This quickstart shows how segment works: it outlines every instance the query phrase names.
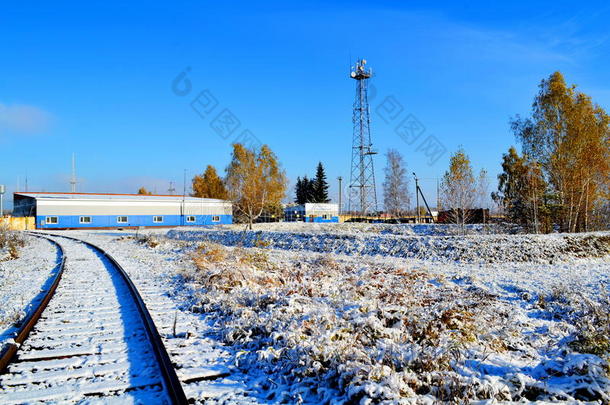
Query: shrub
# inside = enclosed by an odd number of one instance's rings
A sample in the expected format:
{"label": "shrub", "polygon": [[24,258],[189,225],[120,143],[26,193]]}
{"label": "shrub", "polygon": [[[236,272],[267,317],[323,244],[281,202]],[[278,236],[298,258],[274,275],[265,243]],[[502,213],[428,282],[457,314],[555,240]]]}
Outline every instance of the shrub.
{"label": "shrub", "polygon": [[209,269],[211,264],[216,263],[223,262],[226,258],[226,249],[221,245],[215,243],[209,242],[204,242],[199,245],[191,257],[196,267],[200,270],[205,270]]}
{"label": "shrub", "polygon": [[148,247],[153,248],[157,247],[160,243],[158,239],[154,236],[149,234],[150,235],[141,235],[137,236],[137,241],[140,243],[147,245]]}
{"label": "shrub", "polygon": [[6,249],[8,252],[8,260],[17,259],[20,255],[19,249],[25,247],[25,241],[18,232],[9,230],[5,225],[0,228],[0,249]]}
{"label": "shrub", "polygon": [[610,298],[598,303],[585,300],[583,304],[584,309],[576,321],[578,332],[575,339],[571,344],[572,348],[582,353],[589,353],[597,355],[601,357],[608,357],[610,354]]}

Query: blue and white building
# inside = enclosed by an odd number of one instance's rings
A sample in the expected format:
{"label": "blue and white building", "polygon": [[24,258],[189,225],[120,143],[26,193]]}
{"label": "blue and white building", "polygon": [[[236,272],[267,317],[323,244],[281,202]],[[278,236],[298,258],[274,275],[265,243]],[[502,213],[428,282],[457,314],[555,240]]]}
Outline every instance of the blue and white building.
{"label": "blue and white building", "polygon": [[326,223],[339,223],[339,215],[338,204],[324,203],[306,203],[301,205],[287,206],[284,210],[285,220],[289,222],[301,221],[303,222]]}
{"label": "blue and white building", "polygon": [[16,192],[14,196],[13,216],[35,217],[37,229],[113,228],[134,227],[199,226],[232,223],[232,202],[216,199],[162,195],[114,194],[26,192]]}

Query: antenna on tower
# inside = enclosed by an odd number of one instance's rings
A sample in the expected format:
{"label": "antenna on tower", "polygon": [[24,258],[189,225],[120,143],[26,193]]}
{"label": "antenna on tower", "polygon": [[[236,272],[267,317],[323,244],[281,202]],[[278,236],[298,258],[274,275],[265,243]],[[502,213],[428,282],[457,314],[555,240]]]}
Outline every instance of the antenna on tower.
{"label": "antenna on tower", "polygon": [[371,214],[377,211],[377,203],[373,159],[373,155],[377,153],[372,147],[370,131],[370,112],[368,100],[368,81],[372,76],[372,69],[366,67],[367,60],[360,58],[350,70],[350,77],[357,81],[355,100],[353,106],[353,137],[352,150],[351,173],[349,187],[349,198],[348,211],[363,215]]}
{"label": "antenna on tower", "polygon": [[71,192],[74,193],[76,192],[76,186],[77,182],[76,178],[75,159],[75,155],[73,152],[72,157],[72,173],[70,182],[71,188]]}
{"label": "antenna on tower", "polygon": [[170,181],[168,190],[168,194],[173,196],[176,190],[173,181]]}

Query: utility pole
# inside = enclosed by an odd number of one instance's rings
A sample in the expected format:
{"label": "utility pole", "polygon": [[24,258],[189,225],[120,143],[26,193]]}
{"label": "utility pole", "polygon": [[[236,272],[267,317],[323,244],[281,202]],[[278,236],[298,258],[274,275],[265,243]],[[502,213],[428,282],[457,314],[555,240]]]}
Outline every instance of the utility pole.
{"label": "utility pole", "polygon": [[183,192],[181,220],[181,225],[184,225],[185,223],[185,207],[186,187],[186,177],[187,169],[184,169],[183,182]]}
{"label": "utility pole", "polygon": [[419,223],[420,221],[419,202],[419,187],[418,178],[417,176],[414,172],[412,173],[415,179],[416,187],[416,223]]}
{"label": "utility pole", "polygon": [[338,211],[339,215],[341,215],[342,207],[342,177],[340,176],[337,177],[339,184],[339,207]]}
{"label": "utility pole", "polygon": [[427,212],[427,213],[430,217],[433,223],[435,222],[434,217],[431,210],[429,205],[423,193],[423,192],[419,186],[419,180],[416,174],[413,171],[413,175],[415,179],[416,187],[417,212],[417,219],[418,223],[420,222],[421,218],[419,208],[419,199],[420,195],[425,205]]}
{"label": "utility pole", "polygon": [[437,213],[440,213],[441,208],[440,201],[440,183],[438,178],[436,179],[437,197],[437,208],[436,206]]}
{"label": "utility pole", "polygon": [[5,185],[0,185],[0,218],[3,217],[3,196],[5,192]]}
{"label": "utility pole", "polygon": [[75,155],[73,152],[72,157],[72,174],[70,182],[71,188],[71,192],[74,193],[76,192],[76,186],[77,182],[76,179],[75,160]]}

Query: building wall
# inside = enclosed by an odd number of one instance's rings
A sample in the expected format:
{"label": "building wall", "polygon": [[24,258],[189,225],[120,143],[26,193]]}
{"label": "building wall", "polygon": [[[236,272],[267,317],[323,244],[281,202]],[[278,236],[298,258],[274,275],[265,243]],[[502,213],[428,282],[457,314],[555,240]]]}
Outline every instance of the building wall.
{"label": "building wall", "polygon": [[[285,216],[285,220],[290,222],[299,221],[319,223],[335,223],[339,222],[338,209],[338,204],[318,203],[307,203],[307,204],[289,207],[286,207],[284,211]],[[328,216],[330,217],[324,220],[324,215]]]}
{"label": "building wall", "polygon": [[339,221],[339,217],[337,216],[333,216],[329,219],[325,219],[321,216],[315,216],[313,218],[309,217],[306,217],[306,222],[321,223],[338,223]]}
{"label": "building wall", "polygon": [[[155,226],[196,226],[226,224],[232,224],[232,215],[217,215],[219,221],[213,221],[215,215],[195,215],[195,222],[186,222],[188,216],[176,215],[162,215],[164,221],[160,222],[153,222],[153,215],[126,215],[129,220],[125,223],[119,223],[116,215],[38,215],[36,218],[36,229],[43,229],[85,228],[112,228],[129,227],[146,226],[150,227]],[[80,216],[88,216],[92,219],[90,223],[80,223]],[[47,223],[47,216],[57,217],[57,223]]]}
{"label": "building wall", "polygon": [[35,229],[35,217],[0,217],[0,226],[7,226],[11,230],[28,230]]}
{"label": "building wall", "polygon": [[38,216],[55,215],[155,215],[181,215],[183,210],[185,215],[232,215],[232,209],[231,203],[225,202],[206,202],[200,203],[196,202],[166,201],[132,201],[110,200],[61,200],[57,199],[53,200],[49,200],[39,199],[37,203],[36,213]]}
{"label": "building wall", "polygon": [[[148,226],[196,226],[232,223],[232,206],[231,202],[219,200],[187,198],[183,201],[180,197],[170,198],[153,198],[133,196],[121,196],[113,195],[107,198],[102,195],[84,195],[80,198],[73,195],[63,198],[59,195],[45,196],[20,195],[16,193],[14,199],[21,215],[35,217],[35,226],[39,229],[92,228],[110,228]],[[127,216],[127,222],[118,222],[118,216]],[[48,216],[57,218],[57,223],[53,223],[47,220]],[[153,222],[155,216],[163,217],[162,222]],[[80,217],[89,217],[91,222],[81,222]],[[191,216],[196,218],[191,222],[186,222]]]}

